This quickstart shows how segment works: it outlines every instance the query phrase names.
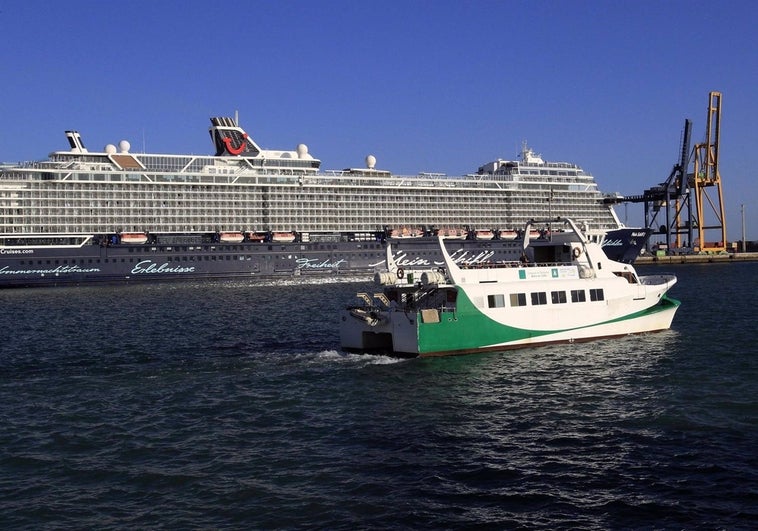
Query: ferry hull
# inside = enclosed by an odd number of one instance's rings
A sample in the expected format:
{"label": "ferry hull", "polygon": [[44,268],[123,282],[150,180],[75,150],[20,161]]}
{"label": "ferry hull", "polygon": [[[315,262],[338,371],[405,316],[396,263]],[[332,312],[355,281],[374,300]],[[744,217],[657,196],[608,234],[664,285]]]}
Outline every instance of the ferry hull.
{"label": "ferry hull", "polygon": [[[428,325],[422,324],[418,332],[420,350],[416,355],[424,357],[502,350],[507,350],[558,343],[574,343],[662,331],[670,328],[673,319],[680,302],[672,299],[664,299],[661,303],[648,310],[610,322],[584,326],[580,328],[562,331],[526,330],[503,330],[501,334],[496,334],[482,345],[482,341],[488,339],[479,336],[475,339],[465,336],[464,330],[460,327],[451,326],[447,337],[462,337],[459,341],[440,342],[436,331]],[[448,350],[454,345],[454,350]]]}
{"label": "ferry hull", "polygon": [[[668,330],[681,302],[664,296],[659,303],[649,309],[606,322],[586,325],[565,330],[527,329],[494,323],[483,314],[462,316],[457,312],[438,312],[436,316],[420,312],[410,317],[396,313],[385,322],[372,325],[368,322],[359,328],[354,325],[341,327],[341,344],[347,351],[386,351],[402,357],[428,357],[467,354],[480,352],[508,350],[558,343],[573,343]],[[343,324],[355,316],[346,311],[342,316]]]}

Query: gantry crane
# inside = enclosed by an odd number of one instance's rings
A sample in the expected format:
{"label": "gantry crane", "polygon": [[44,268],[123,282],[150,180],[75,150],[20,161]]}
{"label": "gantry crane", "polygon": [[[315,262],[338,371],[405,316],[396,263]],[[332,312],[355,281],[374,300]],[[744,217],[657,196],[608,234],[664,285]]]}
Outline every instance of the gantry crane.
{"label": "gantry crane", "polygon": [[[695,145],[694,154],[694,171],[689,177],[690,186],[693,188],[696,202],[697,212],[698,247],[701,252],[722,252],[726,250],[727,243],[725,215],[719,168],[720,123],[722,93],[713,91],[709,95],[708,115],[705,142]],[[714,230],[719,231],[717,241],[709,241],[706,237],[706,229],[712,234]],[[713,189],[715,199],[709,195],[709,189]],[[710,207],[710,211],[706,211],[706,203]]]}
{"label": "gantry crane", "polygon": [[[646,190],[640,195],[606,199],[607,202],[644,202],[645,227],[666,236],[666,248],[678,252],[720,252],[726,250],[726,230],[720,174],[718,169],[720,134],[721,93],[713,91],[709,95],[707,127],[704,142],[695,145],[691,156],[689,151],[692,122],[686,119],[682,139],[680,160],[674,166],[666,181]],[[705,230],[720,229],[719,241],[707,241]],[[656,217],[663,210],[665,214],[665,224],[656,225]],[[715,215],[716,221],[707,221],[713,217],[706,212],[706,202]],[[715,187],[717,202],[708,194],[708,190]],[[694,159],[692,173],[687,172],[691,158]],[[694,214],[691,202],[693,193],[695,198]],[[688,236],[683,242],[682,235]]]}
{"label": "gantry crane", "polygon": [[[657,233],[666,235],[666,249],[687,247],[692,240],[692,210],[690,206],[690,191],[687,170],[689,163],[690,149],[689,151],[692,122],[687,118],[684,127],[681,146],[680,159],[673,167],[666,181],[646,190],[640,195],[608,198],[607,202],[631,202],[644,204],[644,211],[645,227]],[[657,225],[656,218],[663,211],[665,218],[665,224]],[[688,234],[688,239],[682,244],[682,234]],[[686,219],[682,218],[686,213]]]}

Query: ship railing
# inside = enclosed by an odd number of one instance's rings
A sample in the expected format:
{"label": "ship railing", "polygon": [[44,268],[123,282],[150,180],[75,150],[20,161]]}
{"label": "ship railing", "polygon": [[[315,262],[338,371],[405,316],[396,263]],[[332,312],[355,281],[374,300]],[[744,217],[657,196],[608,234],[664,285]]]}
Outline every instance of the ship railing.
{"label": "ship railing", "polygon": [[536,262],[521,260],[512,260],[508,261],[486,262],[472,264],[458,264],[458,267],[462,269],[490,269],[513,268],[525,268],[548,267],[555,267],[576,266],[577,264],[566,262]]}
{"label": "ship railing", "polygon": [[[472,186],[472,181],[476,181],[477,186],[484,188],[500,189],[513,187],[516,183],[510,175],[476,174],[472,173],[460,176],[435,176],[435,174],[378,176],[370,175],[357,175],[353,173],[336,170],[325,170],[320,173],[306,175],[311,178],[320,179],[321,183],[331,185],[375,186],[400,188],[413,187],[467,188]],[[569,180],[565,186],[570,186],[577,184]],[[542,180],[537,179],[540,184],[545,184]]]}
{"label": "ship railing", "polygon": [[521,267],[529,265],[516,260],[510,261],[485,262],[472,264],[458,264],[458,268],[467,270],[474,269],[495,269],[506,268]]}
{"label": "ship railing", "polygon": [[11,171],[15,169],[33,169],[52,168],[56,168],[61,167],[60,163],[52,163],[47,160],[43,161],[25,161],[19,162],[15,164],[3,164],[2,170]]}
{"label": "ship railing", "polygon": [[0,247],[15,249],[33,249],[56,248],[81,248],[93,241],[94,234],[5,234],[0,237]]}

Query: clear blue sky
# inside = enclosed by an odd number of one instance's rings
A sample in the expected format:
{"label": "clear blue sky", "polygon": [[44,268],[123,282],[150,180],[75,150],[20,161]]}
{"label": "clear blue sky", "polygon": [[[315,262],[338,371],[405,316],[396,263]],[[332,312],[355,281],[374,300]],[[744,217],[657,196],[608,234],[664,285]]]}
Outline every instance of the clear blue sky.
{"label": "clear blue sky", "polygon": [[[703,140],[709,90],[723,92],[721,166],[729,239],[741,238],[740,204],[746,204],[747,239],[758,239],[758,190],[754,176],[758,162],[758,1],[557,0],[317,1],[20,1],[0,3],[3,75],[0,102],[0,161],[43,159],[50,151],[67,148],[63,130],[78,129],[91,151],[126,138],[137,152],[212,153],[207,118],[239,112],[241,124],[266,149],[292,149],[303,141],[327,170],[362,165],[367,153],[377,156],[377,167],[399,173],[435,171],[461,175],[494,158],[514,158],[523,139],[548,160],[575,162],[593,173],[603,191],[632,195],[665,180],[677,159],[684,118],[693,119],[693,142]],[[616,209],[631,225],[643,222],[641,204]]]}

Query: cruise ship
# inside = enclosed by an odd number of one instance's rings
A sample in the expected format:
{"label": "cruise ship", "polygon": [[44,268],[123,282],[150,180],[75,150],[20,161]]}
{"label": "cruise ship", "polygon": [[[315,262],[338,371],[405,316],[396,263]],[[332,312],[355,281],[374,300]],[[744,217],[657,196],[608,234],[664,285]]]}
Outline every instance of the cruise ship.
{"label": "cruise ship", "polygon": [[495,160],[462,177],[427,172],[407,177],[376,168],[376,158],[367,155],[365,167],[325,171],[304,144],[282,151],[262,149],[231,117],[214,117],[209,132],[216,152],[212,155],[136,154],[127,141],[107,145],[102,151],[88,151],[78,131],[67,131],[68,149],[51,153],[44,161],[0,165],[0,288],[214,278],[265,278],[310,275],[332,276],[372,273],[384,267],[386,241],[392,241],[397,264],[411,266],[443,264],[435,235],[449,237],[448,249],[459,264],[473,264],[513,259],[521,251],[523,238],[550,237],[550,226],[542,227],[538,234],[524,235],[515,230],[533,217],[564,216],[579,220],[603,242],[608,256],[632,262],[648,235],[645,230],[623,227],[592,176],[573,163],[547,162],[524,144],[519,160]]}

